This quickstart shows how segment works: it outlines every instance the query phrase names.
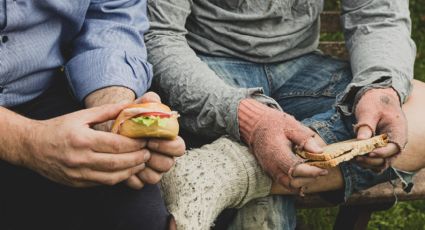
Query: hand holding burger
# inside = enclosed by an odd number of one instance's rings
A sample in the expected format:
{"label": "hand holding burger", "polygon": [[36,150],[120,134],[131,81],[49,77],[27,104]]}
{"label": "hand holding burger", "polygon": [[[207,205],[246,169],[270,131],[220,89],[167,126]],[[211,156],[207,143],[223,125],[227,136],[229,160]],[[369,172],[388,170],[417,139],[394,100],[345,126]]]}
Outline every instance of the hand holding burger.
{"label": "hand holding burger", "polygon": [[147,138],[147,148],[151,154],[151,158],[146,164],[146,168],[137,173],[128,179],[125,183],[130,187],[136,189],[142,188],[145,183],[152,184],[158,183],[162,177],[162,174],[170,170],[174,164],[174,157],[178,157],[184,154],[185,150],[185,145],[183,139],[178,136],[179,127],[177,119],[178,113],[171,111],[169,107],[160,103],[160,99],[158,95],[152,92],[149,92],[134,102],[139,104],[135,104],[125,107],[117,117],[113,126],[112,132],[133,138]]}

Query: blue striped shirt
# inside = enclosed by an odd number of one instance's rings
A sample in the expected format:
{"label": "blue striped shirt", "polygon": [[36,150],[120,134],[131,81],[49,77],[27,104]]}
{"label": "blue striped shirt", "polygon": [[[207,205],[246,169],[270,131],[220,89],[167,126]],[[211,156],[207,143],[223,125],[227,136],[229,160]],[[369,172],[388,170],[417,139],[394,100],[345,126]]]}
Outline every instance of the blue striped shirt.
{"label": "blue striped shirt", "polygon": [[110,86],[122,86],[133,90],[138,97],[145,92],[150,85],[152,74],[151,67],[147,60],[146,50],[142,35],[147,31],[149,24],[146,15],[146,0],[84,0],[72,1],[50,0],[0,0],[0,106],[8,107],[20,104],[35,98],[48,88],[54,77],[59,77],[57,71],[63,67],[74,94],[80,101],[95,90]]}

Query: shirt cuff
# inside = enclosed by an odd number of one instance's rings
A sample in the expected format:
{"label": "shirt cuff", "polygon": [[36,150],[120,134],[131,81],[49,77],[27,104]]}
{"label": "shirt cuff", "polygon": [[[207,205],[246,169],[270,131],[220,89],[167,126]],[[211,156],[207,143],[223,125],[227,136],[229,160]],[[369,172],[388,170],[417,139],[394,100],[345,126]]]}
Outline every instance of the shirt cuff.
{"label": "shirt cuff", "polygon": [[77,99],[82,102],[87,95],[99,89],[111,86],[122,86],[133,90],[137,98],[144,94],[151,84],[152,76],[152,69],[151,65],[138,55],[133,55],[125,51],[112,50],[108,49],[101,49],[88,51],[76,56],[69,61],[65,67],[65,72],[72,90]]}
{"label": "shirt cuff", "polygon": [[388,88],[392,87],[397,93],[401,104],[405,102],[410,94],[412,86],[410,81],[406,81],[407,78],[401,75],[387,76],[383,76],[371,77],[364,81],[357,83],[350,83],[347,87],[344,93],[340,96],[338,100],[337,107],[341,113],[349,117],[353,113],[356,105],[359,99],[363,96],[365,92],[371,89],[378,88]]}

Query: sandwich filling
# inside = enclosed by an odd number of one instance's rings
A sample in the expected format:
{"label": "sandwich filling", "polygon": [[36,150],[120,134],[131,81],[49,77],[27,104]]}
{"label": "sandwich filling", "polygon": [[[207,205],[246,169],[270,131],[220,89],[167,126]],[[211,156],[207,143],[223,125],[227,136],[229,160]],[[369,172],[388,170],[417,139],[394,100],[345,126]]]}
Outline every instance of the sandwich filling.
{"label": "sandwich filling", "polygon": [[156,123],[157,125],[161,127],[165,127],[170,118],[173,117],[174,114],[159,112],[151,112],[147,113],[144,113],[139,115],[139,116],[131,118],[132,121],[143,125],[148,127]]}
{"label": "sandwich filling", "polygon": [[146,108],[128,108],[123,110],[121,114],[118,116],[117,121],[118,125],[114,125],[112,129],[112,133],[118,133],[121,126],[124,122],[131,119],[132,121],[143,125],[148,127],[154,124],[156,124],[161,127],[166,127],[167,123],[170,118],[176,118],[179,116],[177,112],[173,111],[169,112],[163,112]]}

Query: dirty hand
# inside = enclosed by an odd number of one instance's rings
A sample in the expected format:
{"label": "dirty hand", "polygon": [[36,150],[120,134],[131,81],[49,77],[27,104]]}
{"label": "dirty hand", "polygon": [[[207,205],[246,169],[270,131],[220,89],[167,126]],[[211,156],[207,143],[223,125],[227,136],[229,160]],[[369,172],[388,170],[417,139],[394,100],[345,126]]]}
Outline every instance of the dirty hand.
{"label": "dirty hand", "polygon": [[101,123],[117,116],[124,106],[115,104],[116,105],[106,105],[79,111],[48,120],[35,122],[34,126],[28,134],[24,144],[26,149],[19,157],[21,164],[56,182],[70,186],[77,187],[86,187],[100,184],[109,185],[113,185],[127,179],[145,167],[145,163],[150,157],[150,153],[145,149],[146,141],[132,139],[118,135],[95,130],[91,128],[94,124]]}
{"label": "dirty hand", "polygon": [[357,160],[362,166],[369,168],[375,171],[382,171],[388,167],[395,156],[402,151],[407,143],[407,121],[400,104],[398,96],[395,90],[391,88],[384,89],[372,89],[367,91],[360,99],[355,108],[355,113],[358,123],[355,127],[357,132],[357,139],[366,139],[371,137],[376,134],[387,134],[390,142],[387,146],[375,149],[374,151],[365,156],[358,157]]}
{"label": "dirty hand", "polygon": [[238,112],[241,135],[243,139],[250,147],[263,169],[278,183],[291,190],[298,189],[314,181],[318,176],[327,175],[327,170],[322,169],[302,163],[302,159],[293,153],[292,149],[295,145],[310,152],[317,153],[322,152],[322,148],[318,145],[314,139],[315,133],[309,128],[304,126],[293,117],[283,112],[271,108],[251,99],[245,99],[241,101]]}

